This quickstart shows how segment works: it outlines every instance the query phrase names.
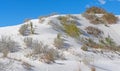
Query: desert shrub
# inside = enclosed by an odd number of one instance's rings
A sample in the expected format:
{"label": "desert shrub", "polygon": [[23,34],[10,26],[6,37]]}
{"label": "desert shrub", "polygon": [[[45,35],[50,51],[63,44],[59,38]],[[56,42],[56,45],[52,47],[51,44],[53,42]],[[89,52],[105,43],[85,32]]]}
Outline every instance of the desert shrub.
{"label": "desert shrub", "polygon": [[76,22],[74,21],[70,21],[70,17],[68,16],[62,16],[58,17],[58,18],[62,24],[63,28],[62,28],[64,32],[68,34],[69,36],[74,37],[78,37],[80,34],[81,33],[79,29],[76,25]]}
{"label": "desert shrub", "polygon": [[48,46],[43,44],[43,43],[38,41],[34,41],[32,44],[33,53],[36,54],[46,53],[48,49],[47,50]]}
{"label": "desert shrub", "polygon": [[87,51],[88,49],[89,48],[85,45],[84,44],[81,48],[82,50]]}
{"label": "desert shrub", "polygon": [[64,30],[69,36],[74,37],[79,37],[81,33],[78,27],[73,23],[69,24],[63,24]]}
{"label": "desert shrub", "polygon": [[20,27],[19,31],[21,35],[26,36],[31,35],[29,34],[34,34],[34,32],[33,23],[31,21],[30,24],[25,24]]}
{"label": "desert shrub", "polygon": [[29,26],[28,24],[25,24],[21,26],[19,30],[20,34],[25,35],[29,35],[30,34],[30,30],[29,29],[28,30]]}
{"label": "desert shrub", "polygon": [[55,58],[54,55],[55,55],[53,51],[54,50],[51,50],[49,51],[44,54],[45,58],[45,62],[49,64],[52,62],[54,62]]}
{"label": "desert shrub", "polygon": [[116,44],[110,36],[106,37],[106,38],[101,40],[100,42],[105,45],[105,46],[110,48],[111,47],[116,47]]}
{"label": "desert shrub", "polygon": [[51,63],[54,63],[54,59],[55,60],[60,57],[58,51],[55,50],[51,48],[48,48],[48,45],[45,45],[41,42],[36,41],[36,42],[33,43],[33,54],[34,56],[38,56],[39,59],[43,59],[45,63],[49,63],[47,64]]}
{"label": "desert shrub", "polygon": [[32,47],[33,39],[32,37],[25,37],[24,40],[25,45],[28,47]]}
{"label": "desert shrub", "polygon": [[96,37],[102,36],[101,35],[103,32],[97,28],[90,26],[89,26],[87,27],[86,27],[85,31],[86,29],[87,33],[92,35]]}
{"label": "desert shrub", "polygon": [[60,34],[58,34],[56,38],[54,40],[54,46],[58,48],[59,49],[60,49],[64,47],[64,43],[63,39],[62,39]]}
{"label": "desert shrub", "polygon": [[118,19],[114,14],[110,13],[107,13],[102,16],[102,17],[107,24],[110,24],[117,23]]}
{"label": "desert shrub", "polygon": [[107,12],[103,9],[98,7],[93,6],[93,7],[88,8],[85,13],[87,13],[92,14],[90,13],[97,14],[105,14]]}
{"label": "desert shrub", "polygon": [[41,61],[49,64],[50,63],[54,63],[54,60],[58,59],[62,59],[64,57],[60,54],[58,54],[60,53],[56,50],[52,48],[49,48],[48,45],[44,45],[41,41],[34,40],[31,44],[32,53],[31,53],[27,55],[33,58],[38,59]]}
{"label": "desert shrub", "polygon": [[95,49],[99,48],[103,48],[104,47],[100,44],[95,42],[91,39],[89,38],[90,39],[86,39],[85,43],[84,41],[84,46],[90,47],[93,48],[97,48]]}
{"label": "desert shrub", "polygon": [[9,37],[5,36],[7,37],[3,36],[1,36],[0,41],[0,52],[2,52],[4,57],[8,57],[7,56],[9,52],[14,52],[18,51],[18,45],[19,47],[18,43],[11,39],[13,38]]}

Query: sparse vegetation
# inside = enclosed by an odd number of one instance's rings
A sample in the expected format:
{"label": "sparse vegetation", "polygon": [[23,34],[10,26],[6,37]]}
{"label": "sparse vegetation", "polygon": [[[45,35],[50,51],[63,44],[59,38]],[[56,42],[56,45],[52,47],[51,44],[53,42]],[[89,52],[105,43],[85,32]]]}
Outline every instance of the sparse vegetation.
{"label": "sparse vegetation", "polygon": [[106,37],[105,39],[101,40],[100,41],[101,44],[104,45],[104,48],[111,50],[119,51],[120,49],[117,47],[120,47],[116,45],[116,44],[110,36]]}
{"label": "sparse vegetation", "polygon": [[28,47],[32,47],[33,39],[32,37],[25,37],[24,40],[25,45]]}
{"label": "sparse vegetation", "polygon": [[65,24],[63,25],[64,29],[64,30],[69,36],[74,37],[79,37],[81,33],[78,27],[73,23],[69,24]]}
{"label": "sparse vegetation", "polygon": [[[28,27],[30,26],[27,24],[25,24],[21,26],[19,30],[20,34],[25,35],[31,34],[27,31],[29,31]],[[28,32],[28,33],[27,34],[27,32]]]}
{"label": "sparse vegetation", "polygon": [[95,67],[91,67],[91,71],[96,71]]}
{"label": "sparse vegetation", "polygon": [[68,23],[67,22],[69,19],[70,18],[65,16],[61,16],[57,18],[61,21],[61,25],[62,24]]}
{"label": "sparse vegetation", "polygon": [[78,27],[77,27],[75,22],[73,21],[69,21],[70,17],[68,16],[64,17],[66,16],[62,16],[58,17],[58,18],[63,26],[63,29],[69,36],[74,37],[79,37],[81,33]]}
{"label": "sparse vegetation", "polygon": [[90,38],[88,39],[86,39],[85,43],[84,41],[84,46],[94,48],[98,49],[96,48],[103,48],[103,46],[101,44],[97,43]]}
{"label": "sparse vegetation", "polygon": [[105,14],[107,12],[103,9],[98,7],[93,6],[93,7],[88,8],[85,13],[92,14]]}
{"label": "sparse vegetation", "polygon": [[33,23],[31,21],[30,24],[25,24],[21,26],[19,30],[20,34],[24,35],[22,36],[27,36],[31,34],[35,34],[34,33]]}
{"label": "sparse vegetation", "polygon": [[11,39],[13,38],[6,36],[1,36],[0,43],[0,53],[1,51],[3,53],[3,57],[7,57],[8,53],[10,52],[14,52],[18,51],[18,45],[19,47],[18,43]]}
{"label": "sparse vegetation", "polygon": [[58,48],[59,49],[63,48],[64,47],[64,43],[63,38],[62,40],[60,33],[59,35],[58,33],[57,38],[55,38],[54,42],[54,46]]}
{"label": "sparse vegetation", "polygon": [[87,27],[86,27],[85,31],[86,29],[87,33],[92,35],[96,37],[101,37],[101,34],[103,34],[103,32],[97,28],[90,26],[89,26]]}
{"label": "sparse vegetation", "polygon": [[[117,23],[118,19],[114,14],[107,12],[103,9],[98,7],[90,7],[90,9],[89,7],[83,15],[84,17],[88,19],[91,23],[96,24],[106,24],[104,25],[109,24],[113,24]],[[101,17],[99,17],[95,14],[102,14]]]}
{"label": "sparse vegetation", "polygon": [[87,51],[88,49],[89,48],[85,45],[84,44],[81,48],[82,50]]}
{"label": "sparse vegetation", "polygon": [[118,19],[116,16],[111,13],[107,13],[105,14],[101,17],[105,20],[103,21],[106,22],[108,24],[113,24],[117,23]]}

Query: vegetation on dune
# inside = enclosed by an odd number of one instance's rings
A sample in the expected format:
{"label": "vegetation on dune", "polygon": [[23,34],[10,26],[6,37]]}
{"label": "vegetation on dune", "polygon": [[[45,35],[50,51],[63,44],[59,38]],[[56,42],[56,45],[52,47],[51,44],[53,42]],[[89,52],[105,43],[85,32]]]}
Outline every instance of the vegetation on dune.
{"label": "vegetation on dune", "polygon": [[[93,7],[95,6],[88,8],[83,15],[86,19],[87,18],[90,22],[90,23],[97,24],[113,24],[117,23],[118,19],[118,17],[117,17],[113,14],[108,12],[101,8],[97,7]],[[103,16],[99,17],[95,14],[100,14]]]}

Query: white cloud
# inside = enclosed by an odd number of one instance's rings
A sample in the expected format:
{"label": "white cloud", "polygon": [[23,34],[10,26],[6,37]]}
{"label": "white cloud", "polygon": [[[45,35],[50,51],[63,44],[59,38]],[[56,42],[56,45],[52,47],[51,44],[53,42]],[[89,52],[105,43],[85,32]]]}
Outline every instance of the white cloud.
{"label": "white cloud", "polygon": [[104,0],[98,0],[100,4],[105,4],[107,2]]}

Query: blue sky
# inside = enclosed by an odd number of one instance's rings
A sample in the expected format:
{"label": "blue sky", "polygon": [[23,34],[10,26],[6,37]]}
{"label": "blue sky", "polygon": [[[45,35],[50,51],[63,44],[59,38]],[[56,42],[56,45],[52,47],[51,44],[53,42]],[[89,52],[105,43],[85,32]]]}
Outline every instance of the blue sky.
{"label": "blue sky", "polygon": [[0,0],[0,27],[3,26],[8,26],[12,25],[21,24],[25,19],[29,18],[33,19],[31,18],[38,18],[40,16],[48,15],[54,12],[56,12],[62,14],[78,14],[83,13],[86,9],[87,8],[93,6],[98,6],[103,8],[110,12],[114,13],[115,14],[120,14],[120,0]]}

